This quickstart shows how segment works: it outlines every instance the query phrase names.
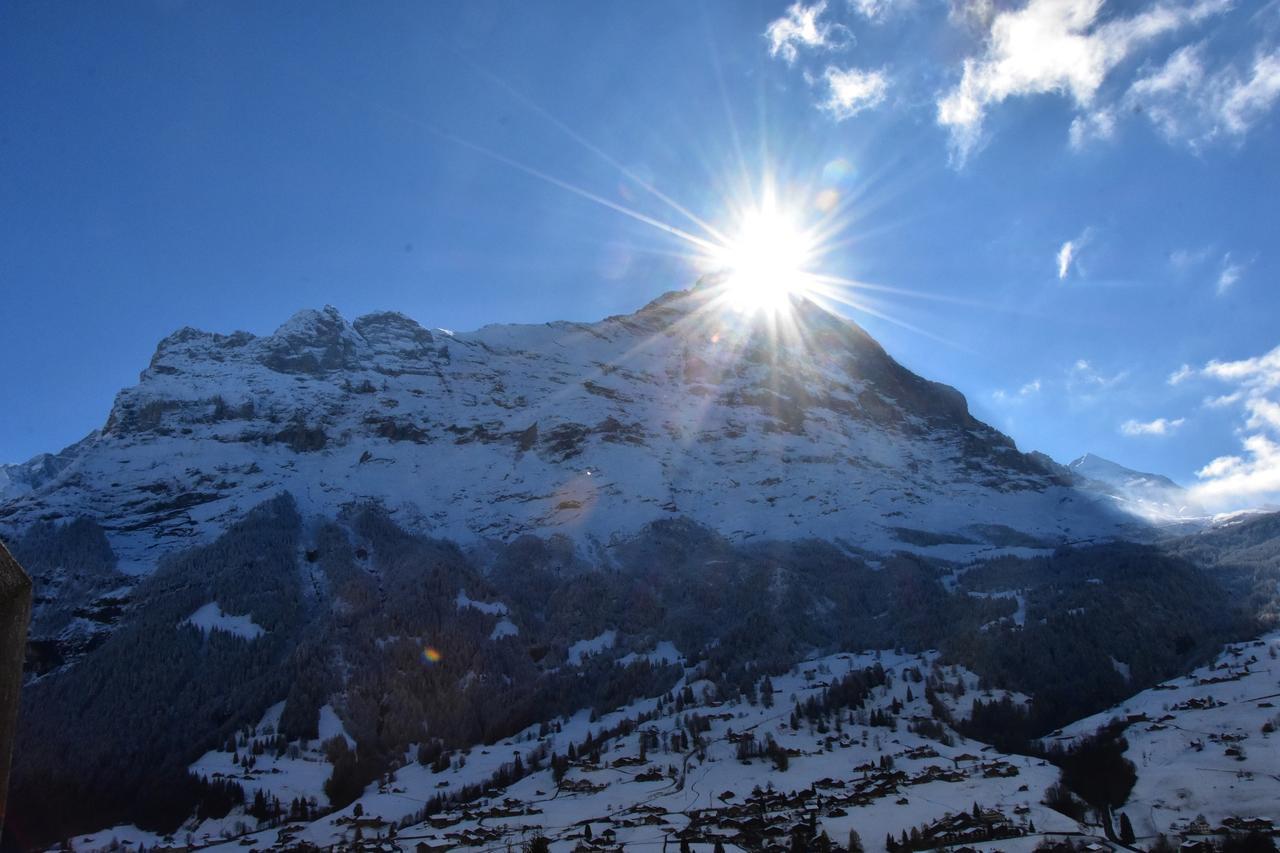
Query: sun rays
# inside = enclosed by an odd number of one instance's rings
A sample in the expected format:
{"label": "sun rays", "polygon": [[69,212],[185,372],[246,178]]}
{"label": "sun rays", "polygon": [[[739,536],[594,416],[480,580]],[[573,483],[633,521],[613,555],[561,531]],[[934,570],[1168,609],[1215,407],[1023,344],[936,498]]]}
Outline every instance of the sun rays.
{"label": "sun rays", "polygon": [[725,295],[730,304],[740,311],[751,313],[760,311],[773,312],[789,310],[791,296],[803,296],[806,288],[807,266],[811,263],[814,250],[813,239],[795,220],[794,216],[771,201],[746,210],[729,239],[713,253],[713,261],[721,265]]}
{"label": "sun rays", "polygon": [[840,275],[864,249],[868,239],[895,224],[877,215],[892,184],[911,180],[911,169],[896,161],[870,172],[855,165],[856,157],[806,151],[803,145],[781,146],[762,131],[756,156],[749,156],[730,113],[726,113],[733,150],[705,146],[693,156],[703,161],[706,180],[691,203],[647,174],[643,167],[630,166],[490,70],[469,59],[465,63],[528,112],[549,124],[561,137],[616,174],[620,182],[611,190],[596,190],[590,181],[575,181],[465,137],[430,120],[384,105],[372,105],[471,152],[652,229],[654,245],[628,247],[628,252],[683,260],[698,283],[697,312],[680,323],[713,329],[705,338],[727,344],[767,336],[774,346],[795,356],[809,337],[803,323],[817,315],[799,310],[809,302],[835,315],[872,318],[949,345],[955,345],[909,320],[902,298],[1003,311],[1002,306],[983,306],[935,293],[906,290]]}

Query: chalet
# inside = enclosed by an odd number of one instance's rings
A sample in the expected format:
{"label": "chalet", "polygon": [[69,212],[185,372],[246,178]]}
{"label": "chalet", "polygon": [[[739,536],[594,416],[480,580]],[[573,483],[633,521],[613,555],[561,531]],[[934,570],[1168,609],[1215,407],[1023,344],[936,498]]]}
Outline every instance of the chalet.
{"label": "chalet", "polygon": [[1269,834],[1277,831],[1271,818],[1257,817],[1242,818],[1233,816],[1226,818],[1222,822],[1222,827],[1226,830],[1234,832],[1252,832]]}
{"label": "chalet", "polygon": [[1211,827],[1207,820],[1203,814],[1199,814],[1196,818],[1189,823],[1187,827],[1187,833],[1197,835],[1208,835],[1211,831]]}
{"label": "chalet", "polygon": [[982,766],[982,771],[984,778],[1007,778],[1019,775],[1019,770],[1016,766],[1004,761],[997,761]]}

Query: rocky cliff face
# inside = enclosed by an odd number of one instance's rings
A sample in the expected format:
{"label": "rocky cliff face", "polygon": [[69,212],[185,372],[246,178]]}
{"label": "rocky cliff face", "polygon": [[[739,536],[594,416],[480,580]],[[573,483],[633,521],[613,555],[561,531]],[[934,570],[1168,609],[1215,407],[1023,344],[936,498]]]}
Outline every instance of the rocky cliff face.
{"label": "rocky cliff face", "polygon": [[303,512],[333,517],[354,504],[379,502],[409,528],[465,543],[560,533],[597,555],[652,521],[684,515],[733,539],[818,537],[872,552],[910,546],[956,557],[1009,542],[1052,542],[1115,534],[1123,522],[999,432],[971,417],[961,393],[905,370],[860,328],[809,303],[797,303],[793,324],[717,309],[706,287],[667,294],[633,314],[591,323],[491,326],[466,334],[424,328],[401,314],[379,312],[348,322],[333,308],[302,311],[268,337],[182,329],[163,340],[137,385],[120,393],[103,428],[57,457],[57,465],[0,503],[0,533],[12,537],[35,522],[88,516],[103,525],[126,573],[148,572],[163,553],[206,539],[271,495],[289,490]]}

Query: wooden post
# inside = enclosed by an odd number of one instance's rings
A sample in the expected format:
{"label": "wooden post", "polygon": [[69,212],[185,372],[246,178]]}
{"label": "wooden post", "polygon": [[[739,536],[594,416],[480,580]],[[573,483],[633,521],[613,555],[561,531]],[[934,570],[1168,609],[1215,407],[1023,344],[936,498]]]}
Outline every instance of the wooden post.
{"label": "wooden post", "polygon": [[32,584],[24,570],[0,541],[0,829],[3,829],[13,745],[15,738],[32,595]]}

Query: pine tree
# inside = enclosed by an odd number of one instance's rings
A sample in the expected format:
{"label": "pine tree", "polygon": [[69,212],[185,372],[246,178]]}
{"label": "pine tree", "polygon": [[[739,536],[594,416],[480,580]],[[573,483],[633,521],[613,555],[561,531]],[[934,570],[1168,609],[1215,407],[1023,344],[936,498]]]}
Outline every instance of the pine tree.
{"label": "pine tree", "polygon": [[1121,812],[1120,819],[1120,839],[1123,844],[1133,844],[1136,840],[1135,833],[1129,818],[1127,814]]}

